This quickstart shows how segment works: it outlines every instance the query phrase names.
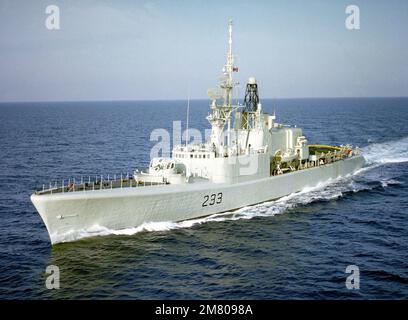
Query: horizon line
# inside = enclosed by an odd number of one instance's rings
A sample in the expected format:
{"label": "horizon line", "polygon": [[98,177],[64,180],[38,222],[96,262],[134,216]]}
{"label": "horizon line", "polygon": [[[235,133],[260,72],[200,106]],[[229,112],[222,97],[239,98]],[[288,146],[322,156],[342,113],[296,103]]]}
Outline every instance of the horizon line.
{"label": "horizon line", "polygon": [[[149,102],[182,101],[187,101],[187,98],[173,98],[169,99],[113,99],[93,100],[89,99],[81,100],[18,100],[4,101],[0,101],[0,104],[15,103],[66,103],[89,102]],[[334,96],[332,97],[328,96],[328,97],[323,96],[321,97],[267,97],[260,100],[295,100],[318,99],[381,99],[404,98],[408,98],[408,96],[352,96],[338,97]],[[190,98],[190,101],[199,101],[206,100],[211,101],[211,99],[207,98]]]}

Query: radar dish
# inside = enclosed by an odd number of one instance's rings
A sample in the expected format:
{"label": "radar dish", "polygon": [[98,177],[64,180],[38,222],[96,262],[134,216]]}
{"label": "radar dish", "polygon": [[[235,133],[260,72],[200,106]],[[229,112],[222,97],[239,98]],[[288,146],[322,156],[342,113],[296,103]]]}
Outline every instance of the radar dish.
{"label": "radar dish", "polygon": [[217,100],[222,98],[223,96],[223,91],[219,88],[212,88],[207,90],[207,94],[211,100]]}

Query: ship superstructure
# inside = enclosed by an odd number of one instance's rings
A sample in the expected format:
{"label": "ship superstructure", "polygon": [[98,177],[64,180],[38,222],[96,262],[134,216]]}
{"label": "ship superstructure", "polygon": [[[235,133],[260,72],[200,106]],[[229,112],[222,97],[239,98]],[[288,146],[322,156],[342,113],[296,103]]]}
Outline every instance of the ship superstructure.
{"label": "ship superstructure", "polygon": [[[302,133],[301,128],[276,123],[276,116],[263,112],[259,97],[258,86],[255,77],[250,77],[247,82],[243,105],[233,103],[233,89],[239,84],[234,81],[233,74],[239,70],[234,64],[234,57],[232,49],[232,20],[228,25],[229,35],[227,58],[218,88],[208,90],[208,94],[211,100],[210,107],[210,114],[206,117],[211,125],[211,137],[206,143],[200,144],[177,145],[172,152],[173,160],[167,159],[153,159],[148,173],[135,173],[136,180],[149,182],[154,181],[175,183],[174,176],[175,171],[168,172],[167,163],[171,162],[179,175],[185,175],[187,179],[178,178],[176,183],[191,183],[196,178],[207,179],[214,183],[234,183],[277,175],[321,165],[342,159],[360,151],[352,149],[349,145],[340,147],[326,146],[309,146],[306,138]],[[157,180],[158,175],[164,178]],[[156,165],[161,163],[166,165]]]}

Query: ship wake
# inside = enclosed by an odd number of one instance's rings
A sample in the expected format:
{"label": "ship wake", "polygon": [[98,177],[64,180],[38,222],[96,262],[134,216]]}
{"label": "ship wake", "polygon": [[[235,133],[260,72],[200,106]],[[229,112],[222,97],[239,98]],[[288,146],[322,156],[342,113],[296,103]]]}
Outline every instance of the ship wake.
{"label": "ship wake", "polygon": [[408,137],[398,140],[390,141],[382,143],[373,143],[362,149],[364,157],[366,158],[367,165],[352,175],[332,180],[329,180],[312,188],[306,188],[299,192],[291,194],[274,201],[271,201],[256,205],[245,207],[235,211],[217,214],[206,217],[179,222],[154,222],[146,223],[138,227],[118,230],[113,230],[98,226],[95,226],[91,229],[59,235],[54,238],[54,242],[64,242],[76,240],[89,237],[111,235],[133,235],[142,232],[155,232],[194,227],[205,223],[218,222],[230,220],[250,219],[258,217],[267,217],[285,213],[295,208],[318,202],[326,202],[338,199],[354,193],[393,186],[400,184],[397,176],[385,173],[380,170],[374,170],[387,164],[392,164],[408,162]]}

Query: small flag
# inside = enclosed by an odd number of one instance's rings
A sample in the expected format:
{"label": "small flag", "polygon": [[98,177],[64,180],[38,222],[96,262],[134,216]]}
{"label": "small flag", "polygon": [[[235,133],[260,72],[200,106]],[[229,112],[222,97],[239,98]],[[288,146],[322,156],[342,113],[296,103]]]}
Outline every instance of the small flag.
{"label": "small flag", "polygon": [[233,72],[238,72],[239,71],[238,67],[233,67]]}

